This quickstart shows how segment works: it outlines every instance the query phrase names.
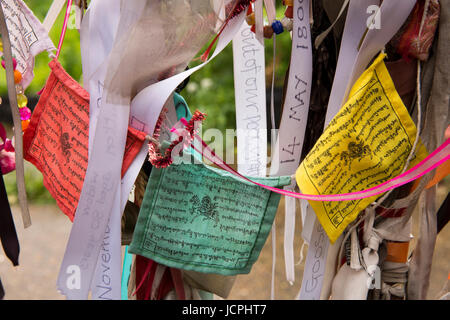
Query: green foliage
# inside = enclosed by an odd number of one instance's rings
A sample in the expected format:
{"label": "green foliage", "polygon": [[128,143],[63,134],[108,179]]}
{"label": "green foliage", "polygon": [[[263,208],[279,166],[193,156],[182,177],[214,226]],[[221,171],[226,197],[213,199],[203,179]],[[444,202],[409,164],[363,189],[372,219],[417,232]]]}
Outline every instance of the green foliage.
{"label": "green foliage", "polygon": [[[60,55],[59,60],[68,73],[76,80],[81,81],[82,77],[79,34],[77,30],[67,29],[62,51]],[[34,79],[26,91],[27,97],[35,96],[37,92],[43,88],[50,72],[48,65],[50,59],[46,51],[36,57],[34,73],[35,75]],[[42,22],[53,0],[24,0],[24,1],[34,13],[37,18]],[[56,48],[58,45],[59,39],[64,19],[65,11],[65,7],[64,7],[49,34]],[[4,69],[0,74],[0,96],[7,97],[6,79]]]}
{"label": "green foliage", "polygon": [[[51,203],[55,203],[54,199],[51,196],[43,184],[43,179],[42,174],[31,164],[25,161],[25,181],[28,199],[31,202],[36,204]],[[17,204],[18,200],[17,193],[16,172],[14,171],[3,176],[7,193],[9,200],[12,205]]]}

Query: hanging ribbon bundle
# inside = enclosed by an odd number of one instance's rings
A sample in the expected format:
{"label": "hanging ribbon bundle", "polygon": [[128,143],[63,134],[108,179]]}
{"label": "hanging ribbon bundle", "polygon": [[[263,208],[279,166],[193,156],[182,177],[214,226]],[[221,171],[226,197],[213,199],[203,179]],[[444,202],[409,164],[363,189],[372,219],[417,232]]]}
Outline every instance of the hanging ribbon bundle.
{"label": "hanging ribbon bundle", "polygon": [[[77,210],[93,214],[75,215],[74,223],[58,281],[58,287],[70,298],[86,298],[91,286],[100,288],[101,270],[99,263],[98,274],[92,282],[98,256],[102,245],[101,239],[93,245],[89,239],[95,234],[109,231],[108,237],[114,237],[114,252],[118,252],[117,260],[120,264],[120,250],[117,251],[116,243],[120,244],[120,219],[132,186],[145,159],[147,148],[143,147],[120,182],[120,176],[116,176],[117,165],[121,163],[121,158],[117,151],[124,148],[123,130],[130,118],[130,125],[153,135],[155,124],[166,101],[181,81],[204,65],[199,66],[178,74],[193,57],[210,35],[217,18],[208,5],[200,1],[191,7],[179,7],[172,3],[156,3],[140,1],[126,4],[124,11],[133,13],[135,17],[124,16],[120,19],[117,31],[109,58],[102,60],[103,64],[99,69],[87,68],[88,74],[106,77],[88,84],[92,94],[101,99],[100,108],[94,107],[91,116],[98,120],[91,121],[90,139],[92,139],[90,157],[84,185],[95,188],[83,188]],[[77,290],[67,287],[67,268],[76,263],[84,256],[89,258],[83,263],[81,290]],[[108,184],[112,188],[106,194],[100,190],[101,186],[94,181],[96,176],[109,177]],[[119,271],[110,275],[118,287],[117,293],[120,298],[120,268],[114,261],[113,269]],[[106,212],[102,217],[96,217],[98,229],[91,229],[94,212]],[[93,190],[102,200],[93,207],[91,197]],[[153,84],[143,89],[141,84],[144,79]],[[224,43],[219,40],[216,54],[223,49]],[[88,16],[89,25],[95,28],[93,16]],[[163,41],[166,37],[175,40],[170,42]],[[144,42],[148,47],[146,51],[141,47]],[[206,18],[198,20],[198,14]],[[141,40],[151,37],[152,41]],[[98,81],[105,85],[99,87]],[[144,64],[149,68],[140,68]],[[93,10],[91,14],[100,12]],[[88,70],[98,70],[95,73]],[[109,164],[106,169],[105,162]]]}

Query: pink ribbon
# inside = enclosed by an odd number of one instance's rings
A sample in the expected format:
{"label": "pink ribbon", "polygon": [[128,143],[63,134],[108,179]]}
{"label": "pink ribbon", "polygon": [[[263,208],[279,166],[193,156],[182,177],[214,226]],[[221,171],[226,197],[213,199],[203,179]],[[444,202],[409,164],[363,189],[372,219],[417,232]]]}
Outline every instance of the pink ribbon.
{"label": "pink ribbon", "polygon": [[2,139],[2,143],[0,145],[0,162],[1,172],[3,175],[15,170],[16,166],[15,165],[15,156],[14,152],[15,150],[11,140],[7,138],[7,134],[2,124],[0,124],[0,138]]}
{"label": "pink ribbon", "polygon": [[0,151],[2,151],[4,150],[8,152],[14,152],[15,150],[12,144],[12,141],[9,139],[7,137],[6,131],[2,124],[0,124],[0,137],[4,143],[0,144]]}
{"label": "pink ribbon", "polygon": [[56,55],[57,60],[58,59],[62,46],[65,36],[69,19],[70,17],[70,13],[73,1],[74,0],[68,0],[65,16],[65,17],[62,30],[60,37]]}
{"label": "pink ribbon", "polygon": [[[194,134],[194,139],[200,142],[203,146],[203,150],[199,150],[191,143],[192,148],[201,154],[207,159],[224,170],[246,181],[252,183],[261,187],[279,194],[291,197],[315,201],[349,201],[372,197],[386,192],[406,184],[421,177],[450,159],[450,138],[423,160],[412,168],[404,173],[383,183],[369,189],[351,193],[328,195],[315,195],[298,193],[264,185],[256,182],[242,175],[228,165],[210,149],[208,145],[196,134]],[[174,132],[180,135],[176,129]],[[208,154],[204,152],[206,150]]]}

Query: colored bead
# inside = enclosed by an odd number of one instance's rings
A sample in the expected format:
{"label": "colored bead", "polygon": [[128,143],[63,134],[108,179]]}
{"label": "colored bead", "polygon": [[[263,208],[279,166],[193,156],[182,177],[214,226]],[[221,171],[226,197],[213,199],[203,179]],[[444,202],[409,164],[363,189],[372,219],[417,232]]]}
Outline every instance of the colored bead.
{"label": "colored bead", "polygon": [[20,115],[21,120],[29,120],[31,117],[31,111],[28,107],[24,107],[19,109]]}
{"label": "colored bead", "polygon": [[[17,60],[14,58],[12,58],[13,64],[13,69],[15,70],[17,66]],[[4,69],[6,69],[6,63],[4,59],[3,58],[1,64]]]}
{"label": "colored bead", "polygon": [[256,27],[255,29],[255,25],[252,25],[251,28],[251,32],[255,33]]}
{"label": "colored bead", "polygon": [[293,27],[293,19],[290,19],[286,17],[284,17],[281,21],[282,24],[284,29],[288,31],[288,32],[292,31]]}
{"label": "colored bead", "polygon": [[283,0],[283,5],[287,6],[291,6],[292,8],[293,4],[293,0]]}
{"label": "colored bead", "polygon": [[253,13],[253,9],[251,4],[248,6],[247,15],[251,15],[249,14]]}
{"label": "colored bead", "polygon": [[25,93],[24,92],[22,85],[18,84],[17,83],[15,87],[16,89],[16,93],[17,95]]}
{"label": "colored bead", "polygon": [[17,94],[17,100],[18,106],[19,108],[23,108],[27,106],[28,100],[26,96],[22,93],[21,94]]}
{"label": "colored bead", "polygon": [[16,84],[20,83],[22,80],[22,75],[20,71],[16,70],[14,70],[14,80]]}
{"label": "colored bead", "polygon": [[3,44],[0,38],[0,51],[3,52]]}
{"label": "colored bead", "polygon": [[293,16],[293,6],[288,6],[286,10],[284,15],[286,16],[284,17],[291,18],[292,20]]}
{"label": "colored bead", "polygon": [[272,24],[272,28],[275,34],[280,34],[284,31],[282,23],[278,20],[275,20]]}
{"label": "colored bead", "polygon": [[24,131],[28,128],[30,121],[31,120],[25,120],[21,122],[22,126],[22,131]]}
{"label": "colored bead", "polygon": [[8,152],[14,152],[15,150],[13,144],[12,146],[12,141],[10,139],[6,139],[5,143],[4,144],[4,150]]}
{"label": "colored bead", "polygon": [[273,35],[273,30],[271,26],[264,26],[263,32],[264,36],[264,38],[270,39]]}
{"label": "colored bead", "polygon": [[255,13],[251,13],[250,15],[246,16],[246,20],[247,24],[251,26],[254,25],[255,25]]}

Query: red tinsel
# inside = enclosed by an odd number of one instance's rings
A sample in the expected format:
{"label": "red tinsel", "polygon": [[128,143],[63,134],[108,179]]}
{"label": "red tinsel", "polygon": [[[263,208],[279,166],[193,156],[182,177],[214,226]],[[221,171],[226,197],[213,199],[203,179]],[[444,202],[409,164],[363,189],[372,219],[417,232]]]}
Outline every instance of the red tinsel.
{"label": "red tinsel", "polygon": [[208,59],[210,52],[211,51],[213,46],[221,34],[228,23],[231,19],[238,15],[249,7],[254,0],[238,0],[236,4],[232,7],[233,3],[230,2],[226,7],[225,9],[228,14],[228,15],[226,19],[219,32],[208,47],[204,54],[201,56],[201,60],[204,62]]}
{"label": "red tinsel", "polygon": [[[163,156],[159,147],[154,141],[149,141],[149,160],[152,165],[156,168],[165,168],[169,166],[174,162],[171,156],[173,150],[177,145],[183,141],[183,137],[181,135],[178,139],[173,141],[170,145],[165,151]],[[193,137],[195,128],[195,121],[202,121],[206,118],[206,114],[196,110],[190,120],[186,126],[186,130],[188,131],[190,136]],[[159,138],[160,134],[161,125],[165,118],[165,113],[162,113],[157,122],[154,133],[153,137],[156,141]]]}

